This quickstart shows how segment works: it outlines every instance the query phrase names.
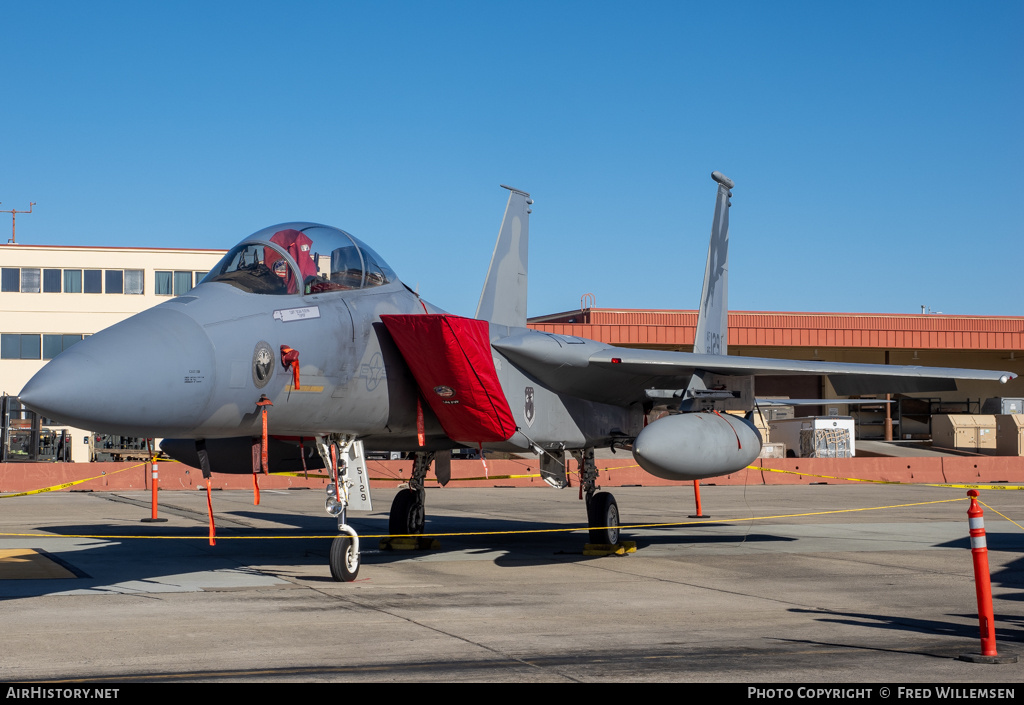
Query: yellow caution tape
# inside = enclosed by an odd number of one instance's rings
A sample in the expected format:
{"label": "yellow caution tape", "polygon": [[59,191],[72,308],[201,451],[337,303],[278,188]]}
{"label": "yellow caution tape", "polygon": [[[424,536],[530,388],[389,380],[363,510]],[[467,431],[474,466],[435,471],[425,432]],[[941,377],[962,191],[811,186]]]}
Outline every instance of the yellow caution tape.
{"label": "yellow caution tape", "polygon": [[[693,521],[619,525],[618,529],[659,528],[737,522],[771,520],[912,507],[936,504],[967,501],[967,497],[871,507],[752,517],[738,517],[726,519],[709,519]],[[554,533],[570,533],[611,527],[596,527],[587,526],[558,528],[477,532],[454,532],[399,535],[387,534],[361,534],[359,539],[450,537],[467,536],[516,535]],[[29,533],[0,533],[4,537],[11,537],[95,539],[116,539],[209,540],[208,534],[186,536],[160,535],[80,535]],[[217,536],[217,540],[298,540],[335,538],[335,533],[322,535]]]}
{"label": "yellow caution tape", "polygon": [[746,468],[754,470],[828,479],[879,484],[938,487],[943,488],[976,489],[999,490],[1024,490],[1024,485],[996,484],[964,484],[942,483],[911,483],[899,481],[891,481],[846,477],[840,477],[817,474],[800,471],[793,471],[769,468],[751,465]]}
{"label": "yellow caution tape", "polygon": [[989,505],[979,500],[981,504],[990,510],[994,512],[1003,518],[1016,526],[1020,529],[1024,530],[1024,526],[1014,521]]}
{"label": "yellow caution tape", "polygon": [[104,471],[101,475],[82,479],[43,488],[18,493],[6,494],[0,495],[0,499],[18,497],[39,494],[52,491],[56,491],[94,480],[100,479],[104,477],[128,470],[134,469],[148,464],[148,462],[143,462],[132,466],[109,472]]}

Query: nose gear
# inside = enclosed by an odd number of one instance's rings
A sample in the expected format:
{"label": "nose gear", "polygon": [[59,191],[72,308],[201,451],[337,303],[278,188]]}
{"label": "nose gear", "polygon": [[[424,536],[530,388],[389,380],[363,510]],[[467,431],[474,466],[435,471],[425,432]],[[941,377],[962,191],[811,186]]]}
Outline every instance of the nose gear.
{"label": "nose gear", "polygon": [[353,581],[357,577],[360,565],[360,543],[358,534],[347,522],[347,512],[349,508],[368,511],[372,510],[363,444],[352,436],[333,434],[328,438],[318,438],[317,443],[320,454],[331,476],[331,482],[327,487],[327,496],[325,506],[327,513],[337,518],[339,535],[333,540],[329,555],[329,565],[333,579],[340,582]]}

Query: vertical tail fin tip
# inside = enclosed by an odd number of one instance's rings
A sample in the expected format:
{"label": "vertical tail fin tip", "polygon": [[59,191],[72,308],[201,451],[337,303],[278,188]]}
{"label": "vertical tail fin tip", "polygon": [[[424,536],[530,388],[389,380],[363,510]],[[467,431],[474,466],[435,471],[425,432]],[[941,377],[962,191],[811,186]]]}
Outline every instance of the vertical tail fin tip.
{"label": "vertical tail fin tip", "polygon": [[730,179],[720,172],[714,171],[711,176],[713,180],[720,184],[724,185],[727,189],[731,190],[734,186],[734,181]]}
{"label": "vertical tail fin tip", "polygon": [[515,327],[526,327],[529,218],[533,201],[528,193],[503,185],[510,193],[509,198],[477,309],[475,318],[497,324]]}
{"label": "vertical tail fin tip", "polygon": [[735,182],[719,172],[713,171],[710,177],[719,184],[712,227],[695,337],[694,352],[702,354],[727,355],[728,337],[728,242],[730,195]]}

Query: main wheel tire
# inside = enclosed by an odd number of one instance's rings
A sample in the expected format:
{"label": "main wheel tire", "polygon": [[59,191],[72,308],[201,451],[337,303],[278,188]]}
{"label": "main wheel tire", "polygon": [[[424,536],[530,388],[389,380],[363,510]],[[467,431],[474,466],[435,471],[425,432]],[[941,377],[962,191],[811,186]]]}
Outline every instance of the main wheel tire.
{"label": "main wheel tire", "polygon": [[401,535],[420,534],[424,531],[425,519],[424,505],[417,491],[410,489],[403,489],[394,497],[389,516],[389,534],[394,535]]}
{"label": "main wheel tire", "polygon": [[335,538],[331,546],[329,558],[330,569],[333,579],[340,582],[349,582],[355,580],[360,566],[360,557],[355,548],[354,540],[349,536],[343,535]]}
{"label": "main wheel tire", "polygon": [[620,535],[619,523],[619,515],[616,501],[611,493],[605,492],[599,492],[592,496],[588,509],[588,519],[590,527],[590,542],[594,544],[604,544],[613,545],[618,543]]}

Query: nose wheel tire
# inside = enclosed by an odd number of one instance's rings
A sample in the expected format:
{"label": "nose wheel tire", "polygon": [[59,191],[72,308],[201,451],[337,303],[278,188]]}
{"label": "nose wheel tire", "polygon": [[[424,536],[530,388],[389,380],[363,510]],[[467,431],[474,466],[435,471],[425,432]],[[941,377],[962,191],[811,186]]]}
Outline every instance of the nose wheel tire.
{"label": "nose wheel tire", "polygon": [[392,504],[389,517],[389,534],[394,535],[423,534],[425,522],[425,509],[421,494],[413,489],[403,489],[395,497]]}
{"label": "nose wheel tire", "polygon": [[591,528],[589,534],[591,543],[613,545],[618,543],[620,537],[619,520],[619,514],[616,501],[611,493],[605,492],[600,492],[593,495],[588,506],[588,521]]}
{"label": "nose wheel tire", "polygon": [[340,582],[349,582],[355,580],[360,566],[360,557],[350,536],[343,536],[335,537],[331,546],[329,558],[330,570],[334,580]]}

